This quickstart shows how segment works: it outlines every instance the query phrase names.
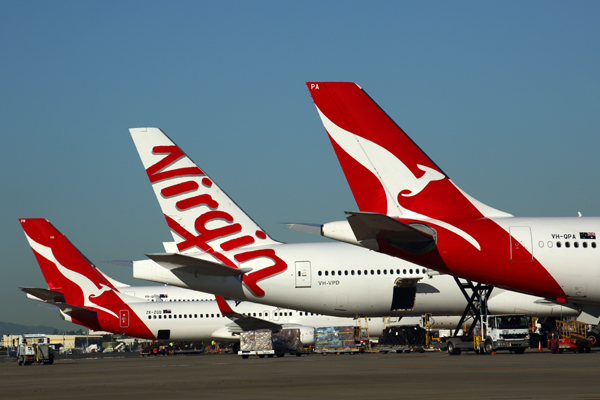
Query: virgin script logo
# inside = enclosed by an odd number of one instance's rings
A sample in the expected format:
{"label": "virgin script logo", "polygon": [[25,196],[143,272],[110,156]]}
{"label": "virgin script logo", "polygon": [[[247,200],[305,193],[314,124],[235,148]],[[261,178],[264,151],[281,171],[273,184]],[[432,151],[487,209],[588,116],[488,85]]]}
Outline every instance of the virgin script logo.
{"label": "virgin script logo", "polygon": [[[155,146],[152,150],[154,154],[166,154],[163,158],[145,170],[152,184],[178,177],[190,176],[189,180],[173,184],[163,188],[160,192],[163,198],[176,200],[175,206],[180,213],[192,209],[199,210],[200,214],[194,218],[193,233],[174,218],[164,214],[166,220],[170,228],[183,239],[177,243],[177,249],[181,251],[195,247],[213,256],[224,264],[234,268],[239,268],[226,253],[255,243],[260,239],[266,239],[267,235],[262,230],[258,229],[251,235],[242,233],[243,228],[229,212],[220,209],[220,205],[208,192],[213,187],[213,183],[198,166],[169,169],[174,163],[186,156],[175,144],[166,146]],[[257,285],[258,281],[282,272],[287,269],[287,264],[275,254],[275,249],[254,249],[235,254],[232,258],[239,263],[261,258],[265,258],[272,261],[272,265],[243,275],[242,281],[256,297],[264,297],[265,291]],[[224,238],[229,238],[219,245],[220,249],[215,249],[208,242]],[[206,226],[212,221],[224,221],[227,223],[211,229]]]}

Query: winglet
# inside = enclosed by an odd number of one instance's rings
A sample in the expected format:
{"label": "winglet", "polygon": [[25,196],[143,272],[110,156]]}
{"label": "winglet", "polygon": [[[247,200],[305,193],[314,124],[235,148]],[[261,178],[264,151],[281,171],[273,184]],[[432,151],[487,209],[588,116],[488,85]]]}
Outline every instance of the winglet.
{"label": "winglet", "polygon": [[232,310],[223,297],[219,296],[215,296],[217,304],[221,313],[226,316],[235,315],[236,313]]}

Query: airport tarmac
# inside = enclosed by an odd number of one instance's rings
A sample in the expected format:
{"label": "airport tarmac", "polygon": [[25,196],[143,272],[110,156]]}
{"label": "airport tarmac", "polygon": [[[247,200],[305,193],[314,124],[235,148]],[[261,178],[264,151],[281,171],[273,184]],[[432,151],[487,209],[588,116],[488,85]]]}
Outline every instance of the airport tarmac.
{"label": "airport tarmac", "polygon": [[481,356],[466,352],[459,356],[449,356],[445,353],[380,354],[287,356],[282,358],[252,358],[245,360],[235,355],[214,355],[139,357],[59,360],[52,365],[17,366],[16,362],[0,362],[0,396],[4,399],[129,399],[133,397],[146,400],[167,398],[238,399],[292,399],[315,398],[350,399],[600,399],[600,351],[589,354],[555,354],[530,350],[522,355],[503,353]]}

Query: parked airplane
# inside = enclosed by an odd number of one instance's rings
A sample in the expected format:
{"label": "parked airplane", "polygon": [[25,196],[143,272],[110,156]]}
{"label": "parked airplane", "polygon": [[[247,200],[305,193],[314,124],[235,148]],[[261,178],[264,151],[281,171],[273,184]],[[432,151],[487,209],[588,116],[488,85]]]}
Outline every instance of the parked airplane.
{"label": "parked airplane", "polygon": [[448,177],[357,84],[343,82],[308,82],[308,87],[361,212],[350,212],[346,221],[325,224],[320,228],[324,236],[361,246],[448,274],[562,302],[571,301],[577,303],[600,304],[600,260],[596,234],[600,227],[600,217],[550,218],[518,218],[483,204],[463,192]]}
{"label": "parked airplane", "polygon": [[[185,289],[165,286],[135,287],[119,283],[101,272],[61,233],[45,219],[27,219],[19,219],[49,288],[22,288],[29,298],[57,306],[64,319],[91,329],[147,339],[180,340],[223,340],[234,341],[239,339],[239,333],[246,330],[267,329],[278,331],[284,328],[300,328],[303,345],[313,344],[314,327],[341,326],[354,326],[356,322],[350,318],[342,318],[262,305],[246,302],[237,305],[215,296]],[[384,328],[384,319],[370,319],[368,323],[371,336],[378,337]]]}
{"label": "parked airplane", "polygon": [[[353,317],[414,316],[430,313],[439,316],[462,315],[467,303],[453,277],[429,272],[423,268],[399,259],[342,243],[317,243],[283,244],[272,239],[247,215],[178,147],[161,130],[154,128],[137,128],[130,131],[144,166],[174,239],[169,254],[148,254],[151,260],[134,261],[134,277],[216,294],[228,298],[297,309],[314,313]],[[492,313],[524,313],[541,316],[578,315],[578,309],[570,303],[561,305],[535,297],[501,290],[493,292],[488,304]]]}

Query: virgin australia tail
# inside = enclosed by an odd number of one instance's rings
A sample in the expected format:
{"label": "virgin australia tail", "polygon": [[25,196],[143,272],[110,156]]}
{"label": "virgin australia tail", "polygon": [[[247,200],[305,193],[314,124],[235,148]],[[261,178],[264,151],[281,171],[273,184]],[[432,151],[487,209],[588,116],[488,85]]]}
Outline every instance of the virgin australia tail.
{"label": "virgin australia tail", "polygon": [[428,218],[432,219],[494,217],[511,215],[485,205],[462,192],[448,177],[358,85],[348,82],[307,82],[308,87],[361,212],[383,213],[387,216],[419,219]]}
{"label": "virgin australia tail", "polygon": [[263,245],[269,245],[279,243],[272,239],[207,176],[192,160],[158,128],[133,128],[130,132],[163,213],[170,229],[179,252],[203,252],[212,253]]}

